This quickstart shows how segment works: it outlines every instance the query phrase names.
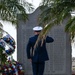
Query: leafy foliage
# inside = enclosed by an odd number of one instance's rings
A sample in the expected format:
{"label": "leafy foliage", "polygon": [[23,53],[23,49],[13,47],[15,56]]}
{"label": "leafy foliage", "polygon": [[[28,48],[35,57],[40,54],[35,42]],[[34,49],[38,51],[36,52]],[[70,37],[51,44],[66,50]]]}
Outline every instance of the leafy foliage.
{"label": "leafy foliage", "polygon": [[28,19],[28,15],[27,15],[25,7],[26,8],[27,7],[28,8],[32,8],[32,5],[26,2],[27,6],[28,4],[29,6],[24,7],[24,5],[17,0],[0,0],[0,17],[2,20],[6,20],[12,22],[13,23],[17,23],[17,14],[19,13],[23,15],[23,19],[26,21]]}
{"label": "leafy foliage", "polygon": [[[49,29],[55,25],[59,25],[58,24],[62,23],[62,22],[67,16],[71,15],[71,12],[75,10],[75,0],[43,0],[42,5],[40,7],[42,11],[42,13],[40,15],[39,19],[40,23],[39,21],[40,25],[43,25],[45,27],[47,24],[48,28],[47,27],[46,31],[51,30]],[[70,18],[65,28],[65,31],[69,31],[67,32],[71,33],[71,38],[73,39],[75,35],[75,16],[74,18]]]}

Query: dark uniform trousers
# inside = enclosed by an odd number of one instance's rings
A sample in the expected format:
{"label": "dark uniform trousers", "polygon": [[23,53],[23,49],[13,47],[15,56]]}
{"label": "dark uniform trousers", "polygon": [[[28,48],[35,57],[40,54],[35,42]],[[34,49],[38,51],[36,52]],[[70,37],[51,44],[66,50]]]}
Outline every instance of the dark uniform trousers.
{"label": "dark uniform trousers", "polygon": [[32,62],[33,75],[43,75],[44,72],[45,62]]}

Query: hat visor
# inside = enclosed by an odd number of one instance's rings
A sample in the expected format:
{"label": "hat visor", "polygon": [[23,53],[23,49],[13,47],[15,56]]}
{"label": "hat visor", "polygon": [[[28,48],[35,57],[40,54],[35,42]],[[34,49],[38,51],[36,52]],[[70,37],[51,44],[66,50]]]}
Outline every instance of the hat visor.
{"label": "hat visor", "polygon": [[41,30],[34,30],[34,32],[41,32]]}

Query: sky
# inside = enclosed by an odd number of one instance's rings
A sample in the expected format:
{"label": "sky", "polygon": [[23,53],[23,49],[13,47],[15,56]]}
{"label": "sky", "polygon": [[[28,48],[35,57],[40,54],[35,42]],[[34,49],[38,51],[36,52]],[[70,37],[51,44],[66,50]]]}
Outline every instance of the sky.
{"label": "sky", "polygon": [[34,8],[36,9],[40,4],[41,0],[25,0],[33,4]]}
{"label": "sky", "polygon": [[[0,20],[0,21],[3,25],[3,29],[6,31],[15,39],[16,43],[16,48],[14,54],[13,52],[13,57],[16,61],[17,59],[17,34],[15,26],[12,25],[12,23]],[[38,4],[42,1],[40,0],[26,0],[29,2],[33,4],[36,10],[36,8],[40,5]],[[75,57],[75,43],[73,43],[72,46],[72,57]]]}

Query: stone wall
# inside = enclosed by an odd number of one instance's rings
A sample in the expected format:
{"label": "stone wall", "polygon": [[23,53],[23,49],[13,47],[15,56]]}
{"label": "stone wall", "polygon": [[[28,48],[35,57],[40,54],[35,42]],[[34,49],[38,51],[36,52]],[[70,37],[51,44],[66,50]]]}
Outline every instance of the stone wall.
{"label": "stone wall", "polygon": [[[58,26],[54,26],[50,31],[48,34],[49,36],[53,37],[55,41],[53,43],[49,44],[47,44],[47,48],[49,57],[50,60],[46,62],[45,70],[44,75],[71,75],[71,56],[72,58],[71,53],[71,47],[70,38],[68,33],[65,33],[64,28],[65,25],[68,19],[65,19],[63,22],[63,24]],[[29,20],[25,23],[24,19],[23,21],[20,14],[18,16],[18,21],[17,36],[17,50],[18,48],[17,53],[17,59],[22,63],[23,63],[24,68],[25,72],[25,75],[33,75],[32,72],[32,68],[31,64],[28,60],[26,54],[26,47],[29,37],[33,36],[34,34],[32,28],[37,25],[38,25],[38,23],[37,19],[40,13],[40,9],[38,8],[34,13],[30,14],[29,15]]]}

